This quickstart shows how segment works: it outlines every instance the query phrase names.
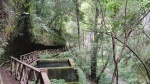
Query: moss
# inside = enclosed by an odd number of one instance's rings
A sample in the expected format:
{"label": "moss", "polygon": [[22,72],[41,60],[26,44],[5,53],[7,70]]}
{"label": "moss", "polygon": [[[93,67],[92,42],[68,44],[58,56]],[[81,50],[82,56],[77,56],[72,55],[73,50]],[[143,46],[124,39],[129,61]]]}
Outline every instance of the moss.
{"label": "moss", "polygon": [[[76,70],[75,66],[64,66],[63,64],[61,68],[61,66],[57,67],[58,66],[54,67],[45,67],[48,65],[43,65],[45,66],[40,68],[46,68],[48,71],[48,75],[49,79],[63,79],[67,82],[77,82],[79,81],[78,73],[77,72],[77,68]],[[47,63],[47,62],[50,63],[54,63],[54,62],[58,63],[56,62],[60,63],[60,65],[64,62],[71,62],[68,60],[72,60],[70,59],[58,59],[60,60],[56,59],[41,59],[43,60],[39,60],[37,63],[38,65],[37,66],[41,63],[39,62],[44,63],[48,64]],[[76,64],[72,61],[74,60],[70,61],[74,64],[71,65],[75,65]],[[33,65],[35,65],[34,62]],[[41,64],[40,66],[42,66]],[[71,83],[73,84],[75,84],[73,83]],[[75,83],[76,84],[78,83]]]}
{"label": "moss", "polygon": [[60,59],[42,59],[38,61],[40,62],[67,62],[68,60],[69,59],[64,59],[58,58]]}
{"label": "moss", "polygon": [[49,79],[55,79],[53,78],[58,79],[63,79],[67,82],[74,82],[79,81],[79,78],[76,70],[75,69],[64,67],[66,68],[62,67],[64,68],[48,68],[48,73]]}

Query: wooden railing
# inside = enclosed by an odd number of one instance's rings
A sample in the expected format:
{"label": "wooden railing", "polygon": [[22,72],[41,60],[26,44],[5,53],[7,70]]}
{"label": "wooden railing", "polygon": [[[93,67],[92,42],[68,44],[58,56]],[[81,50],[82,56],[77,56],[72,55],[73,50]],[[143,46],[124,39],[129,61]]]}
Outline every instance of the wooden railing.
{"label": "wooden railing", "polygon": [[40,84],[38,83],[43,84],[51,84],[49,79],[47,75],[47,70],[45,69],[39,69],[32,66],[13,57],[11,55],[11,67],[10,72],[11,70],[12,75],[14,75],[17,80],[22,84],[30,84],[31,80],[33,82],[35,82],[35,84]]}
{"label": "wooden railing", "polygon": [[36,51],[26,54],[20,56],[20,60],[23,62],[28,63],[26,64],[31,64],[33,62],[38,60],[39,58],[39,52],[37,51]]}
{"label": "wooden railing", "polygon": [[55,54],[61,52],[59,51],[63,52],[61,51],[66,51],[70,48],[71,50],[72,47],[66,48],[68,47],[63,47],[65,48],[55,49],[49,49],[37,51],[34,51],[20,56],[20,60],[28,64],[30,64],[35,61],[36,61],[40,58],[39,54],[45,52],[50,54],[54,54],[55,52]]}

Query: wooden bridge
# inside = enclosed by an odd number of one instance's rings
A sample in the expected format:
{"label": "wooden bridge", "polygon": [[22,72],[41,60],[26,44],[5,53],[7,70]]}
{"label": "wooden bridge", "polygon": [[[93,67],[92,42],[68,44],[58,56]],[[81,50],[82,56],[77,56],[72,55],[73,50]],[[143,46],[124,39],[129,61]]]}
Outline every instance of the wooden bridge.
{"label": "wooden bridge", "polygon": [[10,58],[11,62],[10,68],[0,68],[0,84],[32,84],[30,83],[35,84],[51,84],[51,83],[48,77],[47,73],[47,69],[44,68],[42,69],[37,68],[30,65],[32,63],[38,60],[39,60],[39,54],[36,50],[35,52],[31,52],[31,53],[20,56],[20,59],[15,58],[11,56]]}

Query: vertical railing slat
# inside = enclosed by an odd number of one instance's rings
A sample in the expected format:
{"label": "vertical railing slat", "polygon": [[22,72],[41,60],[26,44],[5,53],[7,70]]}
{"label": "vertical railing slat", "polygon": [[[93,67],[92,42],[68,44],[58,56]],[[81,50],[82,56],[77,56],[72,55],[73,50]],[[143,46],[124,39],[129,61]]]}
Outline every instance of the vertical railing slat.
{"label": "vertical railing slat", "polygon": [[[41,70],[30,65],[17,59],[13,57],[11,57],[11,66],[10,70],[12,74],[14,73],[16,79],[19,80],[20,83],[23,84],[29,84],[29,80],[30,82],[31,78],[35,78],[34,79],[36,83],[36,84],[40,83],[41,84],[51,84],[49,79],[47,75],[47,71],[48,70],[44,69]],[[25,61],[23,57],[21,58]]]}

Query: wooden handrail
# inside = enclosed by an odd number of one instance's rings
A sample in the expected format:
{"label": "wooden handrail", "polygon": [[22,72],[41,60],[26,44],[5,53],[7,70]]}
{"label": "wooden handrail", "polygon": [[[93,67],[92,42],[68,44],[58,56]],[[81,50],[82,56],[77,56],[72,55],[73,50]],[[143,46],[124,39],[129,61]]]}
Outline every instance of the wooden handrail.
{"label": "wooden handrail", "polygon": [[49,49],[37,51],[34,51],[20,56],[20,60],[28,64],[34,63],[33,62],[38,60],[40,58],[39,55],[41,53],[46,51],[50,51],[51,54],[54,53],[61,51],[65,51],[69,49],[66,47],[58,49]]}
{"label": "wooden handrail", "polygon": [[48,74],[47,76],[47,71],[45,69],[41,69],[42,80],[43,78],[44,80],[43,79],[44,84],[50,84],[46,82],[49,81]]}
{"label": "wooden handrail", "polygon": [[38,51],[33,51],[35,52],[28,53],[20,56],[20,60],[28,64],[34,63],[33,62],[38,60],[40,58],[39,55]]}
{"label": "wooden handrail", "polygon": [[15,58],[11,56],[11,69],[10,70],[12,74],[14,74],[16,79],[20,81],[21,84],[29,84],[29,81],[34,80],[35,82],[35,84],[38,84],[36,83],[40,82],[40,84],[51,84],[49,79],[47,75],[47,70],[45,69],[39,69],[30,65]]}
{"label": "wooden handrail", "polygon": [[38,72],[40,72],[40,70],[34,67],[23,62],[19,60],[18,59],[11,56],[11,60],[12,59],[28,67],[33,69],[34,70]]}

